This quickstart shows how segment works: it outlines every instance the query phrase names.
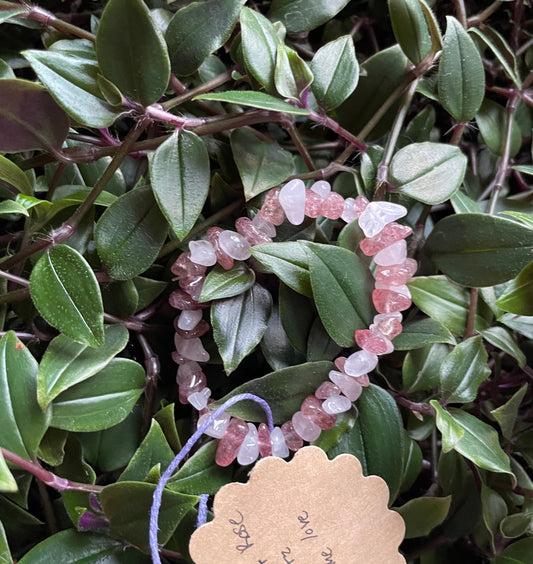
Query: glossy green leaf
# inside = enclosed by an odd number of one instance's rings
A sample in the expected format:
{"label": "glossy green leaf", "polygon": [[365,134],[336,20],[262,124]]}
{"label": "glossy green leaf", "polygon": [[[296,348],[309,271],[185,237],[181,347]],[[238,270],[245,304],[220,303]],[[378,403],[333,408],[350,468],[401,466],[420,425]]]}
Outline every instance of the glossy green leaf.
{"label": "glossy green leaf", "polygon": [[215,266],[208,274],[203,285],[200,297],[199,302],[204,302],[216,299],[221,299],[233,297],[243,293],[253,286],[255,281],[255,273],[244,262],[238,261],[231,269],[227,270],[223,269],[220,265]]}
{"label": "glossy green leaf", "polygon": [[235,370],[240,363],[259,343],[266,329],[272,305],[272,298],[269,292],[260,285],[256,284],[244,293],[234,297],[216,301],[211,308],[211,322],[213,329],[213,335],[223,361],[225,370],[228,375]]}
{"label": "glossy green leaf", "polygon": [[420,497],[412,499],[400,507],[394,508],[402,517],[406,525],[405,539],[415,538],[429,535],[431,531],[445,520],[448,514],[451,504],[452,496],[444,497]]}
{"label": "glossy green leaf", "polygon": [[253,257],[269,269],[281,280],[288,286],[297,292],[309,297],[313,296],[309,274],[309,266],[308,256],[304,247],[297,242],[284,242],[282,243],[268,243],[252,247],[250,251]]}
{"label": "glossy green leaf", "polygon": [[323,430],[317,440],[313,441],[311,444],[318,447],[327,452],[337,445],[345,434],[351,430],[355,424],[357,417],[357,413],[356,409],[350,409],[349,411],[338,414],[334,427],[327,430]]}
{"label": "glossy green leaf", "polygon": [[276,89],[282,97],[295,101],[299,101],[307,90],[313,81],[313,75],[305,61],[300,57],[296,51],[283,44],[280,44],[277,51],[275,73],[275,81]]}
{"label": "glossy green leaf", "polygon": [[441,323],[434,319],[426,318],[404,323],[402,333],[393,339],[393,343],[396,350],[410,350],[434,343],[446,343],[454,345],[457,343],[451,332]]}
{"label": "glossy green leaf", "polygon": [[479,385],[490,376],[491,371],[487,365],[488,355],[483,345],[481,335],[464,340],[455,347],[444,360],[440,369],[440,377],[443,399],[450,403],[467,403],[472,401],[476,398]]}
{"label": "glossy green leaf", "polygon": [[[316,389],[328,376],[330,370],[334,369],[333,363],[325,361],[319,361],[290,367],[272,372],[262,377],[254,379],[239,386],[224,397],[212,404],[212,408],[217,408],[232,396],[243,393],[252,393],[265,400],[271,407],[275,424],[281,424],[290,419],[295,412],[299,410],[303,401],[308,395],[313,394]],[[227,409],[230,413],[249,421],[266,421],[265,414],[262,408],[257,404],[249,400],[245,400]]]}
{"label": "glossy green leaf", "polygon": [[406,492],[410,490],[417,479],[423,467],[423,454],[421,449],[417,442],[408,434],[407,430],[404,430],[404,443],[402,480],[400,488],[400,493]]}
{"label": "glossy green leaf", "polygon": [[0,202],[0,215],[20,214],[25,216],[29,216],[29,212],[24,206],[17,202],[12,200],[7,200]]}
{"label": "glossy green leaf", "polygon": [[[100,500],[105,514],[110,523],[110,533],[112,537],[125,541],[146,550],[148,546],[148,523],[155,485],[137,482],[119,482],[105,487],[100,496]],[[199,497],[164,490],[158,524],[158,543],[162,546],[167,542],[181,520],[189,510],[197,504]]]}
{"label": "glossy green leaf", "polygon": [[231,149],[243,184],[246,201],[269,189],[280,184],[290,176],[294,170],[294,161],[292,155],[287,151],[281,148],[278,143],[265,142],[260,140],[250,131],[243,128],[233,130],[231,137]]}
{"label": "glossy green leaf", "polygon": [[268,16],[272,20],[282,22],[290,33],[297,33],[314,29],[328,21],[347,5],[350,0],[329,0],[326,3],[321,0],[273,0]]}
{"label": "glossy green leaf", "polygon": [[[6,462],[4,458],[1,449],[0,451],[0,492],[16,492],[18,489],[17,483]],[[0,541],[0,563],[2,562],[1,543],[1,538]],[[0,529],[0,533],[3,533],[3,529]],[[0,524],[1,527],[1,521]]]}
{"label": "glossy green leaf", "polygon": [[194,97],[195,100],[203,99],[224,102],[254,107],[270,111],[286,113],[296,115],[309,115],[309,110],[297,107],[263,92],[253,91],[227,91],[225,92],[204,94]]}
{"label": "glossy green leaf", "polygon": [[481,493],[482,511],[483,521],[490,537],[491,550],[496,551],[495,542],[495,538],[499,531],[500,523],[507,515],[507,506],[505,501],[501,495],[484,484],[482,484]]}
{"label": "glossy green leaf", "polygon": [[4,527],[0,520],[0,564],[13,564],[13,562],[7,539],[5,532]]}
{"label": "glossy green leaf", "polygon": [[409,144],[394,155],[391,164],[391,178],[398,186],[400,192],[426,204],[433,205],[441,203],[449,199],[460,187],[466,171],[467,159],[458,147],[440,143],[425,142]]}
{"label": "glossy green leaf", "polygon": [[98,26],[96,42],[96,51],[100,68],[104,76],[118,87],[124,95],[144,105],[148,105],[158,100],[166,90],[170,76],[170,63],[165,43],[161,33],[154,23],[146,4],[141,0],[110,0],[106,5]]}
{"label": "glossy green leaf", "polygon": [[37,149],[60,148],[67,135],[69,126],[68,117],[45,89],[39,84],[25,80],[17,79],[1,79],[0,84],[0,98],[2,102],[0,109],[0,152],[16,152]]}
{"label": "glossy green leaf", "polygon": [[32,299],[43,318],[58,329],[65,335],[81,343],[94,347],[99,347],[104,343],[103,305],[99,286],[93,271],[82,255],[69,246],[61,244],[52,247],[37,261],[30,278],[30,291]]}
{"label": "glossy green leaf", "polygon": [[372,313],[370,298],[372,283],[370,274],[366,266],[358,256],[348,250],[338,247],[313,243],[309,243],[304,246],[308,252],[309,262],[309,270],[315,303],[324,326],[333,340],[341,346],[348,347],[354,345],[354,334],[356,330],[366,328],[371,321]]}
{"label": "glossy green leaf", "polygon": [[[499,156],[503,155],[508,121],[508,116],[505,108],[499,104],[486,98],[476,116],[476,121],[483,140],[491,151]],[[510,158],[518,153],[522,142],[520,129],[514,117],[511,129]]]}
{"label": "glossy green leaf", "polygon": [[499,529],[503,537],[508,538],[517,538],[527,534],[531,527],[533,518],[531,514],[527,513],[516,513],[505,517],[501,520]]}
{"label": "glossy green leaf", "polygon": [[34,50],[29,50],[22,53],[32,66],[39,79],[46,87],[57,103],[73,118],[82,125],[101,128],[111,125],[121,114],[120,109],[114,108],[103,98],[97,83],[97,77],[99,70],[97,62],[85,53],[79,55],[68,52],[61,52]]}
{"label": "glossy green leaf", "polygon": [[4,10],[0,12],[0,24],[3,23],[11,18],[24,13],[26,12],[26,8],[22,7],[23,8],[17,8],[9,10]]}
{"label": "glossy green leaf", "polygon": [[205,144],[196,134],[184,130],[180,131],[176,130],[175,134],[158,147],[150,162],[150,173],[154,195],[163,214],[178,237],[182,239],[187,235],[194,225],[203,208],[209,190],[210,176],[210,169],[209,158]]}
{"label": "glossy green leaf", "polygon": [[446,16],[447,26],[441,58],[439,64],[438,83],[440,100],[443,106],[457,122],[467,122],[474,118],[479,110],[485,94],[485,77],[483,64],[478,50],[474,42],[458,20],[451,16]]}
{"label": "glossy green leaf", "polygon": [[432,344],[410,351],[405,357],[402,368],[403,387],[410,392],[431,390],[438,387],[440,382],[439,373],[442,363],[450,351],[449,347],[440,343]]}
{"label": "glossy green leaf", "polygon": [[149,187],[139,187],[125,194],[106,210],[98,222],[95,232],[96,247],[101,260],[108,273],[114,278],[120,280],[130,279],[148,269],[155,260],[166,237],[168,229],[168,225],[157,204]]}
{"label": "glossy green leaf", "polygon": [[[530,262],[533,254],[533,231],[512,221],[484,214],[460,214],[447,217],[437,224],[426,241],[425,249],[439,269],[457,283],[467,286],[483,287],[499,284],[516,276],[524,266]],[[498,237],[493,237],[496,232]]]}
{"label": "glossy green leaf", "polygon": [[50,417],[49,410],[43,412],[37,402],[37,378],[38,364],[28,350],[13,332],[8,332],[0,341],[0,384],[1,388],[0,399],[0,445],[8,450],[28,459],[33,459],[37,452],[39,444],[47,429]]}
{"label": "glossy green leaf", "polygon": [[118,358],[113,360],[97,374],[61,393],[52,403],[52,418],[50,424],[54,427],[76,432],[99,431],[113,426],[124,420],[131,411],[144,388],[146,377],[143,367],[139,364],[129,359]]}
{"label": "glossy green leaf", "polygon": [[416,65],[422,61],[430,54],[432,45],[432,40],[421,4],[420,0],[389,0],[388,3],[390,18],[395,37],[403,51],[410,61]]}
{"label": "glossy green leaf", "polygon": [[522,368],[526,363],[526,357],[520,348],[515,339],[507,330],[499,326],[494,326],[482,332],[481,334],[489,343],[515,358],[518,364]]}
{"label": "glossy green leaf", "polygon": [[49,345],[42,359],[37,378],[38,383],[37,394],[39,404],[45,407],[55,398],[63,392],[98,373],[126,346],[128,338],[128,331],[121,325],[109,325],[105,327],[103,346],[96,348],[92,348],[87,345],[78,343],[63,335],[56,337]]}
{"label": "glossy green leaf", "polygon": [[277,49],[280,42],[275,28],[269,20],[260,13],[247,7],[243,7],[241,11],[240,17],[242,44],[242,50],[247,70],[258,82],[270,92],[274,92],[274,73]]}
{"label": "glossy green leaf", "polygon": [[308,298],[296,292],[286,285],[280,282],[279,295],[279,306],[280,318],[284,329],[293,347],[298,351],[305,354],[307,351],[307,346],[310,333],[313,324],[316,318],[316,310],[314,306],[314,302]]}
{"label": "glossy green leaf", "polygon": [[326,44],[316,52],[310,65],[314,78],[312,90],[318,103],[328,112],[339,106],[355,89],[359,80],[359,65],[355,55],[353,38],[348,34]]}
{"label": "glossy green leaf", "polygon": [[496,302],[497,306],[505,311],[516,314],[529,316],[533,315],[533,261],[524,267],[520,272],[517,277],[510,282],[503,293],[499,297]]}
{"label": "glossy green leaf", "polygon": [[31,196],[33,193],[33,188],[31,182],[23,171],[14,163],[0,154],[0,181],[7,183],[17,189],[20,193]]}
{"label": "glossy green leaf", "polygon": [[320,318],[321,317],[316,317],[311,325],[307,342],[307,361],[311,362],[323,360],[334,360],[341,353],[342,349],[328,334]]}
{"label": "glossy green leaf", "polygon": [[508,455],[501,449],[498,433],[490,426],[474,416],[455,407],[445,411],[436,400],[430,400],[431,404],[437,412],[437,426],[442,434],[444,452],[454,449],[479,467],[490,471],[509,474],[514,479],[514,475],[511,470]]}
{"label": "glossy green leaf", "polygon": [[482,213],[483,209],[479,203],[473,200],[463,192],[459,190],[449,199],[454,209],[455,213]]}
{"label": "glossy green leaf", "polygon": [[528,385],[524,384],[506,403],[497,408],[492,410],[491,413],[498,423],[502,431],[503,436],[507,439],[511,439],[512,433],[516,423],[519,410],[519,408],[528,390]]}
{"label": "glossy green leaf", "polygon": [[194,2],[178,10],[169,23],[165,36],[168,45],[173,71],[180,76],[189,75],[196,71],[207,57],[227,42],[238,19],[241,8],[246,0],[208,0],[203,2]]}

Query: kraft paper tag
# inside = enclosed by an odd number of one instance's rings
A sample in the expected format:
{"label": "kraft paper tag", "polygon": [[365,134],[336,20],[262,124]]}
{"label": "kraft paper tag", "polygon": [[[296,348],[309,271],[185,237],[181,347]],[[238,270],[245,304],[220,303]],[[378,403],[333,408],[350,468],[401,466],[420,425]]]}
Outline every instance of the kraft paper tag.
{"label": "kraft paper tag", "polygon": [[404,536],[405,526],[401,516],[387,507],[389,496],[387,485],[379,476],[363,477],[360,461],[352,455],[343,454],[331,461],[320,448],[309,446],[298,451],[290,462],[271,457],[260,460],[252,470],[247,484],[233,483],[222,487],[214,498],[214,520],[195,531],[190,540],[190,554],[196,564],[405,564],[405,560],[397,550]]}

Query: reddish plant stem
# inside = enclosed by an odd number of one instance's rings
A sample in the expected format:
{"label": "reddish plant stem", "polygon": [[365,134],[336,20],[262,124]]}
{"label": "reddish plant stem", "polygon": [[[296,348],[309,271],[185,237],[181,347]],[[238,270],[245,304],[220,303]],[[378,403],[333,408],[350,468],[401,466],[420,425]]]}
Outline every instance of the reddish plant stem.
{"label": "reddish plant stem", "polygon": [[424,402],[414,402],[409,400],[404,396],[400,394],[396,393],[392,393],[393,396],[397,404],[407,408],[412,411],[415,411],[424,414],[435,415],[435,411],[433,407],[429,404]]}
{"label": "reddish plant stem", "polygon": [[366,144],[359,139],[354,135],[345,129],[337,122],[325,114],[318,113],[310,109],[309,119],[329,129],[356,147],[359,151],[366,152],[367,148]]}
{"label": "reddish plant stem", "polygon": [[479,288],[470,288],[470,298],[469,307],[466,325],[464,334],[464,338],[467,339],[473,336],[475,327],[475,318],[477,310],[478,299],[479,295]]}
{"label": "reddish plant stem", "polygon": [[145,399],[144,408],[144,421],[145,431],[148,431],[150,425],[154,414],[155,398],[155,392],[160,373],[160,363],[158,355],[155,354],[146,337],[142,334],[138,333],[137,338],[144,355],[144,361],[146,372]]}
{"label": "reddish plant stem", "polygon": [[0,277],[17,284],[25,287],[29,287],[29,282],[28,280],[12,274],[7,272],[3,270],[0,270]]}

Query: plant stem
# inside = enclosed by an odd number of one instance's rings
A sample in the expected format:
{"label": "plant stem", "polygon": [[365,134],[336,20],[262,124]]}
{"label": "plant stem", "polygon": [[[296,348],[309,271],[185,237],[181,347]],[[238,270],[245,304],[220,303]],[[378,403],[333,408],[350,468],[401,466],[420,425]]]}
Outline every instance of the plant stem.
{"label": "plant stem", "polygon": [[230,69],[225,72],[202,84],[201,85],[167,101],[162,104],[163,109],[167,111],[188,101],[199,95],[206,93],[218,87],[231,80],[232,71]]}
{"label": "plant stem", "polygon": [[467,27],[476,26],[488,19],[492,14],[498,10],[502,3],[502,0],[496,0],[491,4],[484,10],[478,14],[470,17],[467,21]]}
{"label": "plant stem", "polygon": [[433,407],[429,403],[421,402],[413,402],[409,400],[404,396],[400,394],[396,393],[392,393],[395,400],[398,404],[409,409],[409,410],[418,412],[424,414],[435,415],[435,411]]}
{"label": "plant stem", "polygon": [[143,351],[144,357],[144,361],[146,372],[145,398],[144,411],[144,419],[145,431],[148,431],[154,413],[155,399],[155,392],[160,373],[160,364],[159,357],[155,354],[146,337],[142,334],[138,333],[137,336],[138,341]]}
{"label": "plant stem", "polygon": [[366,152],[367,148],[365,144],[357,137],[342,127],[334,120],[325,114],[318,113],[310,109],[309,119],[331,130],[349,142],[362,152]]}
{"label": "plant stem", "polygon": [[464,0],[453,0],[453,2],[457,18],[465,30],[468,24],[467,21],[466,9],[465,7]]}
{"label": "plant stem", "polygon": [[466,127],[466,123],[464,122],[458,122],[454,127],[452,137],[450,140],[450,144],[456,146],[458,146],[461,140],[464,133]]}
{"label": "plant stem", "polygon": [[475,324],[475,318],[477,310],[479,292],[479,288],[470,288],[470,300],[468,313],[466,325],[464,335],[464,339],[467,339],[473,336],[474,332]]}
{"label": "plant stem", "polygon": [[29,287],[29,281],[25,279],[7,272],[3,270],[0,270],[0,277],[17,284],[25,287]]}
{"label": "plant stem", "polygon": [[298,131],[294,125],[295,122],[287,120],[287,123],[282,123],[282,125],[286,130],[291,138],[299,153],[306,165],[310,171],[314,171],[315,169],[312,159],[307,148],[303,142],[300,136]]}
{"label": "plant stem", "polygon": [[17,290],[4,294],[0,295],[0,305],[11,303],[19,301],[22,301],[26,299],[30,296],[29,288],[25,288]]}
{"label": "plant stem", "polygon": [[57,532],[57,521],[54,513],[49,494],[46,488],[44,483],[41,481],[37,481],[37,485],[39,492],[41,503],[45,517],[49,530],[52,535]]}

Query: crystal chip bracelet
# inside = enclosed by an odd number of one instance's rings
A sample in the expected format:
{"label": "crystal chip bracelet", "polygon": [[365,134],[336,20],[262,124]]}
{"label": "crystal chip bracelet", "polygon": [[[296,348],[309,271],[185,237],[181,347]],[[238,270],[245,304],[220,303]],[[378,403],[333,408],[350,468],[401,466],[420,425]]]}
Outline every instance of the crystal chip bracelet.
{"label": "crystal chip bracelet", "polygon": [[216,455],[216,463],[226,467],[236,459],[240,465],[250,465],[260,456],[288,457],[290,452],[300,449],[304,443],[316,441],[322,430],[333,428],[338,414],[348,411],[369,383],[368,374],[377,366],[378,356],[394,351],[392,339],[402,331],[402,311],[411,306],[411,296],[406,284],[416,271],[418,262],[407,257],[406,239],[412,232],[411,228],[397,223],[408,212],[402,205],[386,202],[370,202],[363,196],[347,199],[332,191],[329,182],[317,181],[308,190],[298,178],[268,192],[261,209],[254,218],[241,217],[235,221],[236,232],[212,226],[207,232],[207,240],[189,242],[189,252],[182,253],[171,268],[181,286],[169,298],[170,305],[182,311],[174,322],[176,331],[173,358],[178,365],[177,378],[180,403],[190,404],[199,411],[198,427],[210,416],[211,391],[199,363],[210,359],[199,338],[211,328],[203,318],[202,310],[208,305],[198,302],[208,267],[217,263],[226,270],[232,268],[235,260],[248,260],[251,246],[272,242],[276,229],[286,219],[295,226],[301,224],[306,217],[316,218],[320,215],[332,220],[341,219],[348,223],[356,219],[365,236],[360,245],[361,251],[375,261],[375,287],[372,293],[372,301],[377,312],[369,328],[355,331],[355,340],[360,350],[347,357],[340,356],[334,361],[336,369],[329,372],[329,379],[321,384],[312,395],[307,396],[291,420],[270,431],[265,423],[256,425],[224,413],[207,428],[206,434],[219,440]]}

